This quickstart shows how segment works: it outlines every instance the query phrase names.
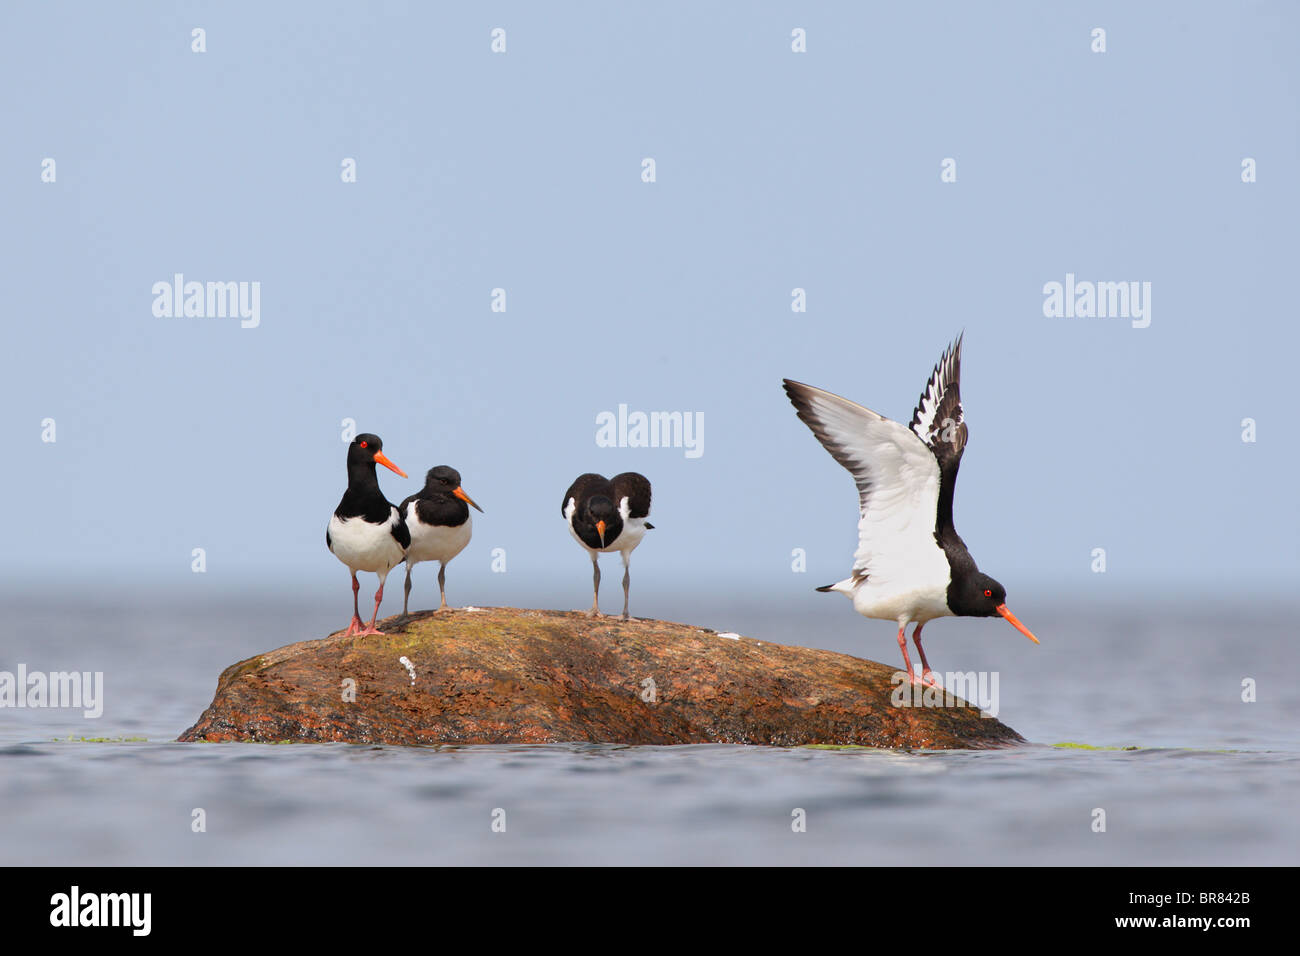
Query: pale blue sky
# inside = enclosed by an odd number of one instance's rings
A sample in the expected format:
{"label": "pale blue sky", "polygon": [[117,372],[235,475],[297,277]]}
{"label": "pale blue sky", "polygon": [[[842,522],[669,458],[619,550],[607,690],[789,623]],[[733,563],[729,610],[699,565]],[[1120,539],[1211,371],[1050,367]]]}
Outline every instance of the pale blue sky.
{"label": "pale blue sky", "polygon": [[[1291,592],[1298,567],[1293,430],[1298,136],[1297,6],[1281,2],[1242,4],[657,4],[378,4],[6,4],[0,36],[0,254],[6,278],[5,511],[0,567],[7,589],[125,585],[132,592],[337,590],[346,604],[347,572],[324,548],[324,528],[345,484],[342,418],[376,433],[411,480],[380,476],[389,498],[400,501],[432,464],[452,463],[486,513],[449,573],[452,602],[584,604],[589,566],[559,517],[560,495],[579,472],[640,470],[654,482],[653,533],[633,557],[633,613],[641,595],[722,587],[778,600],[845,576],[856,541],[853,483],[796,418],[779,386],[785,375],[822,386],[905,421],[943,347],[965,329],[963,392],[971,435],[956,498],[957,526],[982,567],[1018,595],[1145,593],[1191,587],[1207,601],[1243,591]],[[178,271],[190,279],[261,282],[261,324],[153,317],[151,286]],[[1070,272],[1082,279],[1152,282],[1152,322],[1044,318],[1042,286]],[[703,413],[705,450],[597,448],[595,417],[618,407]],[[191,548],[206,548],[208,574],[191,574]],[[1242,157],[1258,160],[1258,183],[1241,183]],[[1107,548],[1108,573],[1090,572],[1092,548]],[[492,28],[507,30],[507,54],[489,52]],[[807,29],[808,53],[790,52],[792,28]],[[358,183],[340,182],[342,158],[357,159]],[[808,313],[790,312],[792,288],[807,289]],[[508,312],[489,311],[492,288],[507,289]],[[958,182],[940,183],[943,158],[957,158]],[[508,574],[489,572],[494,547],[506,549]],[[1106,28],[1108,52],[1091,53],[1089,32]],[[1258,442],[1241,442],[1242,418],[1258,420]],[[807,574],[789,570],[794,547],[807,549]],[[207,53],[189,51],[194,26],[206,29]],[[57,183],[39,181],[44,157],[57,160]],[[43,418],[57,419],[57,443],[41,443]],[[657,183],[641,182],[642,158],[657,160]]]}

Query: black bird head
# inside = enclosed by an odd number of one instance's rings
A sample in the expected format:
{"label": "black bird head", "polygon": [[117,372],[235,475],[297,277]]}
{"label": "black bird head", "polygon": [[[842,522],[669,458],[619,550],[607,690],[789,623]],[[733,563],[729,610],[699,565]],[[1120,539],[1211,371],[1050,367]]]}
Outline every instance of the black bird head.
{"label": "black bird head", "polygon": [[427,472],[424,493],[429,494],[447,494],[463,501],[483,513],[482,508],[476,504],[461,487],[461,477],[458,471],[450,466],[440,465],[432,468]]}
{"label": "black bird head", "polygon": [[977,570],[962,577],[959,584],[955,583],[949,595],[948,604],[958,616],[1003,617],[1034,643],[1039,643],[1038,639],[1013,615],[1006,605],[1006,592],[1004,587],[993,578]]}
{"label": "black bird head", "polygon": [[622,519],[618,510],[608,497],[601,495],[594,495],[587,500],[582,525],[590,527],[595,535],[581,534],[588,545],[595,547],[598,540],[600,548],[607,546],[607,542],[615,540],[622,531]]}
{"label": "black bird head", "polygon": [[376,434],[364,433],[356,436],[351,443],[348,450],[347,462],[350,472],[355,466],[369,467],[372,471],[375,464],[382,464],[403,478],[408,476],[382,453],[383,442]]}

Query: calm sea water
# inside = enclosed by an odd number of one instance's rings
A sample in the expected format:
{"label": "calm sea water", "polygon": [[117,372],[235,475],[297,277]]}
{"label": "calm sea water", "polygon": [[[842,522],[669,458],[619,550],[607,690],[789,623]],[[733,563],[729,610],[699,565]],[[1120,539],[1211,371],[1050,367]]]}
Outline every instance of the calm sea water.
{"label": "calm sea water", "polygon": [[[1001,621],[939,621],[927,628],[927,651],[937,670],[999,672],[999,716],[1032,743],[1002,751],[921,753],[701,746],[674,747],[572,746],[413,748],[336,745],[173,744],[210,701],[222,667],[284,643],[322,635],[345,622],[332,605],[66,606],[10,600],[0,622],[0,669],[104,671],[105,712],[94,721],[68,710],[0,710],[0,864],[720,864],[1294,864],[1300,860],[1300,691],[1295,684],[1294,608],[1268,604],[1181,612],[1175,605],[1065,609],[1048,604],[1015,608],[1044,641],[1036,648]],[[708,600],[657,609],[659,616],[738,632],[763,640],[830,648],[893,663],[898,652],[889,624],[858,619],[846,602],[819,598],[803,607],[745,608]],[[1139,750],[1078,750],[1053,746],[1066,741]],[[206,833],[190,828],[195,807],[206,813]],[[1256,681],[1256,702],[1241,701],[1245,678]],[[806,832],[791,829],[796,807],[804,812]],[[1106,832],[1092,831],[1097,808],[1105,811]]]}

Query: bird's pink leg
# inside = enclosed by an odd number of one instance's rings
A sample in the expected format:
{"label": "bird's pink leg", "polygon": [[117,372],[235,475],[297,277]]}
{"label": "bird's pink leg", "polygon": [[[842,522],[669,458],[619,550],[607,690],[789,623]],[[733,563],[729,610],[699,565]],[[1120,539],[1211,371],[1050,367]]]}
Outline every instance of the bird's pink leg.
{"label": "bird's pink leg", "polygon": [[438,610],[439,612],[450,609],[445,597],[445,563],[441,563],[438,575],[438,580],[441,598]]}
{"label": "bird's pink leg", "polygon": [[355,572],[352,572],[352,587],[354,598],[354,613],[349,626],[344,636],[349,637],[361,633],[364,625],[359,616],[358,599],[358,594],[360,586]]}
{"label": "bird's pink leg", "polygon": [[382,635],[385,633],[376,629],[375,625],[379,608],[383,598],[384,588],[384,578],[381,578],[380,585],[375,597],[375,605],[371,620],[368,626],[363,630],[358,633],[362,636],[375,635]]}
{"label": "bird's pink leg", "polygon": [[592,552],[593,570],[593,604],[591,609],[587,612],[587,616],[594,618],[600,617],[598,605],[598,595],[600,583],[600,572],[597,553]]}
{"label": "bird's pink leg", "polygon": [[923,623],[917,623],[912,634],[912,639],[920,656],[923,667],[921,680],[925,683],[935,686],[939,686],[928,664],[921,642],[921,634]]}
{"label": "bird's pink leg", "polygon": [[912,683],[917,683],[921,680],[914,674],[908,653],[905,632],[906,622],[900,625],[898,636],[898,643],[904,659],[905,667],[905,671]]}

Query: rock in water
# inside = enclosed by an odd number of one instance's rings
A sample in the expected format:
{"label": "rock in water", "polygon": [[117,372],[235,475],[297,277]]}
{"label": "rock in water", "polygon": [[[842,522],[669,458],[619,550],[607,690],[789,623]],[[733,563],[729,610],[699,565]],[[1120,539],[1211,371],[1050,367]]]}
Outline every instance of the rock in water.
{"label": "rock in water", "polygon": [[402,629],[392,618],[383,623],[387,636],[330,637],[293,644],[230,666],[221,674],[213,703],[180,741],[336,741],[373,744],[499,744],[581,742],[648,744],[730,743],[790,746],[813,744],[922,749],[982,748],[1023,742],[1015,731],[951,696],[947,706],[895,706],[896,668],[834,652],[767,643],[682,624],[651,620],[590,619],[580,613],[498,608],[415,614]]}

